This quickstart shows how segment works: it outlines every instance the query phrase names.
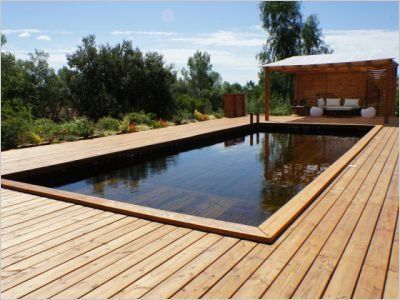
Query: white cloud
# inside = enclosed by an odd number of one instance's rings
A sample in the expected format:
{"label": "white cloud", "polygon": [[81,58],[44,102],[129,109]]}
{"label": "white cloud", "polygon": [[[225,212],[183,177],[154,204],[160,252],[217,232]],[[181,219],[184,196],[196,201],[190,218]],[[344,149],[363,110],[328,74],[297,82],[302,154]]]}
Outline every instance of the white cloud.
{"label": "white cloud", "polygon": [[155,36],[164,37],[168,37],[173,36],[178,34],[175,32],[154,31],[134,31],[126,30],[124,31],[114,31],[110,33],[113,35],[117,35],[132,36],[136,35],[141,36],[149,36],[153,37]]}
{"label": "white cloud", "polygon": [[51,40],[50,36],[46,35],[39,35],[38,37],[37,35],[37,40],[40,40],[51,41]]}
{"label": "white cloud", "polygon": [[18,33],[18,37],[22,38],[26,38],[31,36],[32,35],[28,32],[23,32],[19,34]]}
{"label": "white cloud", "polygon": [[177,37],[172,39],[173,41],[180,42],[189,42],[194,44],[210,46],[228,46],[251,47],[261,47],[265,41],[265,36],[251,32],[229,31],[220,30],[215,32],[200,34],[193,37]]}
{"label": "white cloud", "polygon": [[363,54],[367,53],[371,55],[386,56],[395,58],[399,57],[399,31],[389,31],[377,29],[375,30],[328,30],[324,31],[325,39],[328,44],[333,48],[335,53],[342,54]]}
{"label": "white cloud", "polygon": [[174,19],[174,14],[173,10],[169,9],[166,9],[162,11],[162,19],[163,21],[168,23],[173,21]]}
{"label": "white cloud", "polygon": [[14,34],[31,33],[39,33],[42,31],[38,29],[5,29],[1,31],[3,32],[1,33],[6,34]]}

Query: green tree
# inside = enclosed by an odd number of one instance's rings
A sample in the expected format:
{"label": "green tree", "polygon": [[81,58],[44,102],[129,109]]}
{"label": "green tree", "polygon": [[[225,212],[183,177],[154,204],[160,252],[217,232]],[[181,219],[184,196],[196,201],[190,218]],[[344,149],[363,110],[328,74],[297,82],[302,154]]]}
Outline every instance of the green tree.
{"label": "green tree", "polygon": [[213,71],[210,54],[206,52],[196,51],[193,56],[189,58],[187,63],[188,69],[183,68],[182,73],[186,87],[186,91],[191,97],[200,98],[203,102],[204,112],[208,113],[212,110],[217,110],[222,108],[222,100],[221,77],[219,73]]}
{"label": "green tree", "polygon": [[173,98],[171,94],[170,86],[175,77],[170,66],[166,66],[161,55],[154,53],[143,54],[138,48],[134,49],[130,41],[124,41],[114,46],[106,45],[96,45],[95,35],[91,35],[82,39],[82,43],[75,52],[67,56],[68,64],[72,71],[70,82],[70,88],[75,109],[80,113],[96,119],[106,116],[119,117],[126,112],[143,110],[156,113],[160,117],[168,115],[173,105]]}
{"label": "green tree", "polygon": [[306,21],[303,26],[301,33],[302,43],[303,48],[302,53],[306,55],[311,55],[325,53],[331,53],[332,51],[329,46],[325,42],[323,39],[322,30],[319,26],[319,21],[316,15],[311,15],[307,17]]}
{"label": "green tree", "polygon": [[[331,53],[329,46],[323,41],[322,31],[319,27],[319,22],[317,16],[313,15],[309,16],[304,24],[301,9],[301,2],[293,1],[264,1],[259,4],[262,27],[266,30],[268,38],[262,50],[257,56],[261,63],[268,63],[287,58],[293,56],[305,54]],[[288,106],[290,105],[290,99],[293,98],[293,75],[279,72],[273,72],[270,77],[271,97],[271,109],[274,110],[273,104]],[[259,72],[259,85],[264,87],[264,72]]]}
{"label": "green tree", "polygon": [[188,70],[184,69],[182,72],[185,79],[188,83],[190,88],[192,89],[196,96],[201,96],[204,90],[210,90],[220,84],[221,79],[220,75],[212,70],[212,67],[210,55],[206,52],[196,51],[193,56],[189,58],[187,63],[188,67]]}
{"label": "green tree", "polygon": [[301,41],[302,15],[300,9],[301,5],[300,2],[294,1],[262,1],[259,6],[261,12],[260,16],[262,23],[262,27],[266,30],[268,37],[262,51],[258,56],[261,62],[266,63],[271,62],[300,54],[301,50]]}

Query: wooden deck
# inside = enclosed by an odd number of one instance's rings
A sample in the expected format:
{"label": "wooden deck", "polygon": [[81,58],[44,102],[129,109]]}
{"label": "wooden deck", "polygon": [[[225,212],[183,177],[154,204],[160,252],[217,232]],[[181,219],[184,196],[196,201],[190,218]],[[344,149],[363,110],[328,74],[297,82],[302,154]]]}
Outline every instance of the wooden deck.
{"label": "wooden deck", "polygon": [[[150,221],[74,204],[2,189],[1,284],[2,298],[108,298],[261,298],[318,298],[322,297],[345,298],[397,298],[399,294],[398,251],[398,127],[383,127],[373,139],[351,163],[273,244],[269,245]],[[158,131],[32,148],[4,152],[1,167],[9,173],[25,169],[45,166],[104,152],[166,139],[236,126],[248,122],[245,118],[215,121],[176,127],[177,134],[167,128]],[[276,121],[291,122],[311,122],[307,119],[281,119]],[[119,138],[121,142],[117,145],[111,143]],[[366,120],[351,120],[356,123]]]}

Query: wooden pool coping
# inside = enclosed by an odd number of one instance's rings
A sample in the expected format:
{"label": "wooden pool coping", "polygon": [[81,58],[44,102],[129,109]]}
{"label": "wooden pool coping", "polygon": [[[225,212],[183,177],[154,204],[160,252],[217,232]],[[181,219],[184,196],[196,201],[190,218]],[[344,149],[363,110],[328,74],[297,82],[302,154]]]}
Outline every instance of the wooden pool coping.
{"label": "wooden pool coping", "polygon": [[320,194],[350,163],[365,147],[381,129],[383,125],[376,125],[351,148],[309,184],[276,212],[259,226],[253,226],[201,217],[178,213],[107,199],[54,189],[32,184],[24,183],[8,179],[1,179],[1,185],[4,188],[59,200],[113,212],[178,226],[226,235],[243,239],[266,243],[273,243],[277,238]]}

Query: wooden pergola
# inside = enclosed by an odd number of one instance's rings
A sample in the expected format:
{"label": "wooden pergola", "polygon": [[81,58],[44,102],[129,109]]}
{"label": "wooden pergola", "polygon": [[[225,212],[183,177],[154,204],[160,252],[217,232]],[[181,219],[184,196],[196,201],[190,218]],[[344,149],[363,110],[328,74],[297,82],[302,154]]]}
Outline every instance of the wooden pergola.
{"label": "wooden pergola", "polygon": [[265,73],[265,119],[269,121],[270,105],[270,73],[276,71],[290,73],[295,75],[294,94],[294,102],[301,101],[308,106],[315,106],[317,98],[323,97],[348,98],[359,98],[361,107],[365,107],[374,106],[377,110],[377,114],[384,117],[385,123],[387,123],[389,117],[395,114],[397,80],[397,69],[398,65],[392,58],[360,56],[347,56],[332,54],[324,54],[322,55],[294,56],[286,59],[264,65]]}

